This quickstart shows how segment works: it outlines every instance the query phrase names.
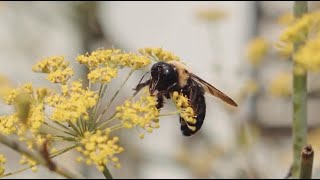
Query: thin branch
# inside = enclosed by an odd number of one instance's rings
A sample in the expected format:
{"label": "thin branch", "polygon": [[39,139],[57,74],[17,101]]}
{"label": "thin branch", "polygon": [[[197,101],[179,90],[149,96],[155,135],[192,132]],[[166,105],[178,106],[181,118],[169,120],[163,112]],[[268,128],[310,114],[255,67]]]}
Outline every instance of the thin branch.
{"label": "thin branch", "polygon": [[6,136],[2,134],[0,134],[0,142],[5,145],[6,145],[12,149],[22,154],[24,154],[36,161],[40,164],[57,173],[67,178],[74,179],[76,179],[83,178],[78,175],[72,173],[68,170],[64,168],[63,168],[55,163],[55,168],[49,167],[48,163],[45,158],[44,158],[38,153],[32,151],[21,145],[18,141],[11,139]]}

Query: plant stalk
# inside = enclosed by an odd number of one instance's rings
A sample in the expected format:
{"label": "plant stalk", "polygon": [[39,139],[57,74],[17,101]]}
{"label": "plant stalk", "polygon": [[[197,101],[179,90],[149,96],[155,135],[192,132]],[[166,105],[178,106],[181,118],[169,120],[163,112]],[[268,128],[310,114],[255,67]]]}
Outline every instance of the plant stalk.
{"label": "plant stalk", "polygon": [[[300,166],[300,154],[303,147],[307,142],[307,71],[301,74],[297,74],[293,72],[293,123],[292,127],[293,141],[293,155],[292,178],[299,178]],[[295,1],[294,3],[293,10],[295,18],[299,18],[305,13],[307,13],[308,9],[308,3],[305,1]],[[299,42],[294,44],[294,54],[299,48],[299,47],[303,45],[303,42]],[[293,61],[293,68],[296,68],[298,65]]]}

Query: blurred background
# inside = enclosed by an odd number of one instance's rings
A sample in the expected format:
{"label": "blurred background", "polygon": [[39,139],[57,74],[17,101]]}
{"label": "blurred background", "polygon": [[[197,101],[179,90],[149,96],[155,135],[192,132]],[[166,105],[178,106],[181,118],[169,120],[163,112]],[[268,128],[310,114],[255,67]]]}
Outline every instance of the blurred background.
{"label": "blurred background", "polygon": [[[178,116],[171,116],[161,119],[161,127],[141,140],[134,131],[120,133],[121,144],[127,150],[120,155],[121,169],[109,168],[115,178],[284,178],[288,173],[292,160],[291,124],[292,108],[290,95],[291,91],[291,63],[288,59],[289,51],[279,51],[276,47],[279,35],[290,20],[289,14],[292,10],[293,2],[269,2],[265,1],[238,2],[102,2],[0,2],[0,73],[6,75],[17,85],[30,81],[36,85],[51,85],[43,77],[31,71],[32,65],[46,56],[63,55],[73,63],[77,55],[92,51],[98,48],[120,48],[126,51],[136,51],[140,48],[149,47],[161,47],[178,55],[194,73],[206,80],[238,102],[239,108],[231,108],[214,97],[206,95],[207,111],[205,122],[199,133],[191,137],[185,137],[181,134]],[[308,101],[309,143],[313,144],[316,160],[320,151],[317,140],[320,136],[319,121],[319,95],[320,79],[311,73],[308,80],[310,95]],[[71,152],[56,159],[67,167],[78,170],[88,178],[100,178],[104,177],[95,168],[79,164],[74,161],[76,156]],[[132,94],[132,89],[138,82],[144,72],[140,72],[131,77],[114,104],[116,106]],[[41,167],[37,174],[29,170],[8,178],[60,178]],[[6,172],[18,170],[17,163],[20,157],[7,148],[1,146],[0,150],[11,159],[6,165]],[[320,162],[314,161],[314,177],[320,178]],[[74,63],[73,67],[77,69],[78,76],[85,76],[86,70]],[[318,10],[320,4],[316,2],[309,2],[310,11]],[[110,92],[116,90],[121,80],[112,81]],[[164,110],[171,110],[175,107],[170,104]],[[7,110],[3,107],[2,114]]]}

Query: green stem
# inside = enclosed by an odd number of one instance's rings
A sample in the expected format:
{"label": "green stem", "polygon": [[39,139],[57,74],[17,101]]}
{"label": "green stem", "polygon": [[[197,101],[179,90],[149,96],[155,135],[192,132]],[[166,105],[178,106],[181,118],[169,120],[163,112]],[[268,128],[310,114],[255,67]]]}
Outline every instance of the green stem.
{"label": "green stem", "polygon": [[73,134],[66,131],[61,130],[51,125],[46,122],[44,122],[44,124],[53,129],[60,132],[64,133],[68,135],[75,136]]}
{"label": "green stem", "polygon": [[121,86],[114,95],[108,104],[100,115],[97,119],[96,124],[99,123],[99,122],[104,114],[105,114],[109,107],[116,97],[125,84],[128,80],[130,76],[131,76],[134,71],[132,69],[130,72],[123,83],[122,84]]}
{"label": "green stem", "polygon": [[[307,141],[307,72],[303,73],[304,74],[299,74],[293,73],[293,125],[292,129],[293,139],[293,156],[292,177],[298,179],[300,170],[300,154],[301,150]],[[295,1],[293,9],[295,18],[299,18],[305,13],[307,13],[308,9],[308,3],[305,1]],[[302,42],[294,43],[294,52],[296,52],[302,44]],[[298,66],[294,61],[294,68]]]}
{"label": "green stem", "polygon": [[312,177],[313,160],[314,156],[314,152],[311,145],[307,145],[303,147],[301,154],[301,166],[300,175],[300,179],[311,179]]}
{"label": "green stem", "polygon": [[2,134],[0,134],[0,143],[1,143],[22,154],[24,154],[32,159],[36,161],[40,164],[46,167],[50,170],[59,174],[67,178],[73,179],[80,178],[79,175],[71,173],[70,171],[62,167],[56,163],[54,163],[55,165],[53,168],[48,161],[48,159],[45,159],[41,154],[34,152],[30,150],[26,147],[21,145],[17,140],[14,140]]}
{"label": "green stem", "polygon": [[75,137],[78,136],[75,134],[77,134],[73,129],[69,128],[62,124],[56,121],[52,120],[54,123],[65,129],[71,133],[69,134]]}
{"label": "green stem", "polygon": [[110,118],[97,127],[97,129],[102,129],[104,125],[105,125],[111,122],[116,119],[116,113],[114,113]]}
{"label": "green stem", "polygon": [[81,136],[82,135],[80,131],[81,130],[78,130],[76,126],[69,120],[68,122],[71,128],[76,132],[78,136]]}
{"label": "green stem", "polygon": [[104,175],[106,179],[113,179],[113,178],[110,172],[106,166],[103,171],[103,175]]}
{"label": "green stem", "polygon": [[92,128],[91,130],[94,120],[94,119],[96,115],[96,113],[100,104],[100,100],[103,98],[103,94],[102,93],[105,85],[101,84],[100,85],[99,91],[98,95],[99,97],[95,107],[94,108],[91,116],[90,121],[88,128],[88,130],[90,130],[91,132]]}

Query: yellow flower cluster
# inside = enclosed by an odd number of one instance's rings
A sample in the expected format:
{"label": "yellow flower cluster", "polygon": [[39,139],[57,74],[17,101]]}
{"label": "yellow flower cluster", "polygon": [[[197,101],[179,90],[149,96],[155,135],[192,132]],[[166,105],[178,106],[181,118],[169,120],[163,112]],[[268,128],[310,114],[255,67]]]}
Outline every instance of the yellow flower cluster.
{"label": "yellow flower cluster", "polygon": [[118,60],[118,65],[121,67],[128,67],[134,70],[140,69],[145,67],[149,65],[151,62],[149,58],[147,56],[143,55],[138,55],[134,53],[126,53],[122,54],[119,54],[113,58]]}
{"label": "yellow flower cluster", "polygon": [[118,49],[109,49],[105,50],[97,50],[92,52],[91,54],[81,55],[77,57],[77,61],[81,64],[87,65],[91,72],[88,75],[88,79],[93,83],[110,83],[111,79],[117,77],[117,68],[129,67],[133,70],[144,68],[150,64],[150,60],[147,56],[143,55],[139,55],[134,53],[125,53]]}
{"label": "yellow flower cluster", "polygon": [[146,55],[152,58],[156,61],[172,61],[170,60],[180,61],[180,58],[171,52],[164,50],[161,48],[142,48],[138,50],[140,54]]}
{"label": "yellow flower cluster", "polygon": [[105,67],[101,68],[98,68],[94,70],[92,70],[88,75],[88,80],[89,78],[90,82],[95,83],[99,82],[100,83],[108,83],[112,80],[110,79],[117,77],[117,68]]}
{"label": "yellow flower cluster", "polygon": [[318,32],[318,28],[320,19],[320,12],[313,12],[311,13],[305,14],[304,16],[300,18],[295,20],[291,25],[286,28],[280,36],[280,39],[282,42],[292,44],[297,42],[301,42],[305,40],[307,35],[311,32],[314,31]]}
{"label": "yellow flower cluster", "polygon": [[35,72],[48,73],[47,79],[51,82],[54,83],[58,83],[65,84],[69,78],[70,79],[73,76],[74,72],[72,68],[68,67],[69,65],[69,63],[65,61],[64,57],[62,56],[53,56],[44,59],[33,66],[32,70]]}
{"label": "yellow flower cluster", "polygon": [[292,74],[287,72],[283,72],[281,73],[280,73],[271,81],[270,86],[270,93],[274,96],[279,96],[281,97],[286,96],[290,96],[292,93]]}
{"label": "yellow flower cluster", "polygon": [[256,37],[258,38],[253,39],[249,44],[247,48],[247,55],[249,62],[253,65],[259,65],[266,54],[267,54],[269,46],[267,42],[264,38],[260,37]]}
{"label": "yellow flower cluster", "polygon": [[102,64],[103,64],[107,63],[110,67],[111,64],[111,67],[116,66],[116,62],[117,63],[114,59],[114,56],[122,53],[120,49],[111,49],[103,50],[99,49],[97,50],[92,52],[91,54],[79,55],[76,59],[80,64],[84,64],[90,68],[88,69],[93,69],[98,67]]}
{"label": "yellow flower cluster", "polygon": [[[43,88],[34,89],[30,83],[26,83],[21,87],[14,89],[9,89],[4,97],[4,102],[10,105],[14,105],[16,111],[13,115],[8,115],[0,116],[0,132],[5,134],[9,134],[16,133],[20,130],[22,134],[23,129],[29,129],[32,133],[36,133],[44,122],[44,106],[43,99],[46,95],[47,90]],[[21,126],[26,126],[24,128]]]}
{"label": "yellow flower cluster", "polygon": [[116,107],[116,118],[121,119],[122,123],[125,128],[131,128],[135,126],[138,126],[144,129],[148,132],[150,133],[152,132],[154,128],[158,128],[160,127],[159,122],[159,111],[156,107],[157,102],[156,97],[148,95],[145,95],[140,97],[139,101],[134,102],[130,100],[125,101],[123,105]]}
{"label": "yellow flower cluster", "polygon": [[2,154],[0,154],[0,176],[2,176],[3,175],[5,171],[5,166],[4,168],[6,161],[6,157]]}
{"label": "yellow flower cluster", "polygon": [[[114,163],[115,167],[120,168],[119,158],[115,157],[115,155],[120,153],[124,151],[125,150],[116,143],[119,141],[119,138],[117,137],[110,138],[109,135],[110,131],[106,130],[107,131],[99,131],[98,129],[98,131],[92,134],[89,132],[85,132],[83,139],[80,141],[81,145],[81,146],[77,148],[77,152],[78,150],[85,158],[86,156],[86,162],[88,165],[95,164],[97,168],[99,171],[103,171],[106,165],[110,162]],[[78,161],[82,161],[84,159],[80,158],[79,157]]]}
{"label": "yellow flower cluster", "polygon": [[45,100],[48,105],[54,107],[53,113],[52,114],[51,119],[60,122],[64,122],[69,120],[75,123],[81,116],[84,120],[88,120],[89,117],[88,110],[93,107],[97,103],[98,97],[97,93],[93,91],[83,89],[81,81],[75,81],[71,83],[71,87],[64,85],[61,87],[62,95],[58,94],[49,95]]}
{"label": "yellow flower cluster", "polygon": [[28,164],[31,169],[33,172],[37,172],[37,169],[38,171],[36,164],[37,166],[37,161],[33,160],[34,159],[27,157],[29,156],[23,155],[22,154],[21,160],[20,158],[19,164],[24,165]]}
{"label": "yellow flower cluster", "polygon": [[223,19],[227,17],[227,13],[224,11],[220,9],[216,9],[210,8],[211,9],[207,8],[209,9],[203,9],[199,10],[196,12],[196,16],[201,19],[209,21],[215,21]]}
{"label": "yellow flower cluster", "polygon": [[307,41],[307,43],[296,52],[293,57],[294,61],[298,63],[298,65],[305,69],[310,71],[319,72],[320,70],[320,58],[319,54],[320,50],[320,37],[316,38],[317,39]]}
{"label": "yellow flower cluster", "polygon": [[6,115],[4,116],[0,116],[0,132],[4,134],[9,135],[17,132],[16,126],[19,121],[16,115]]}
{"label": "yellow flower cluster", "polygon": [[28,116],[27,122],[27,126],[31,132],[35,133],[38,132],[38,131],[45,120],[44,109],[44,104],[40,103],[41,104],[33,105],[31,107]]}
{"label": "yellow flower cluster", "polygon": [[195,129],[196,128],[192,125],[196,124],[196,117],[194,112],[193,109],[189,103],[189,101],[187,97],[183,94],[176,91],[172,93],[172,97],[171,97],[173,101],[176,106],[176,107],[179,111],[180,116],[187,122],[188,128],[194,131]]}
{"label": "yellow flower cluster", "polygon": [[31,83],[27,83],[18,88],[12,88],[6,89],[6,90],[2,95],[2,99],[3,97],[4,103],[5,103],[9,105],[13,105],[13,102],[14,104],[16,98],[18,95],[19,94],[24,93],[29,94],[33,96],[33,89]]}

